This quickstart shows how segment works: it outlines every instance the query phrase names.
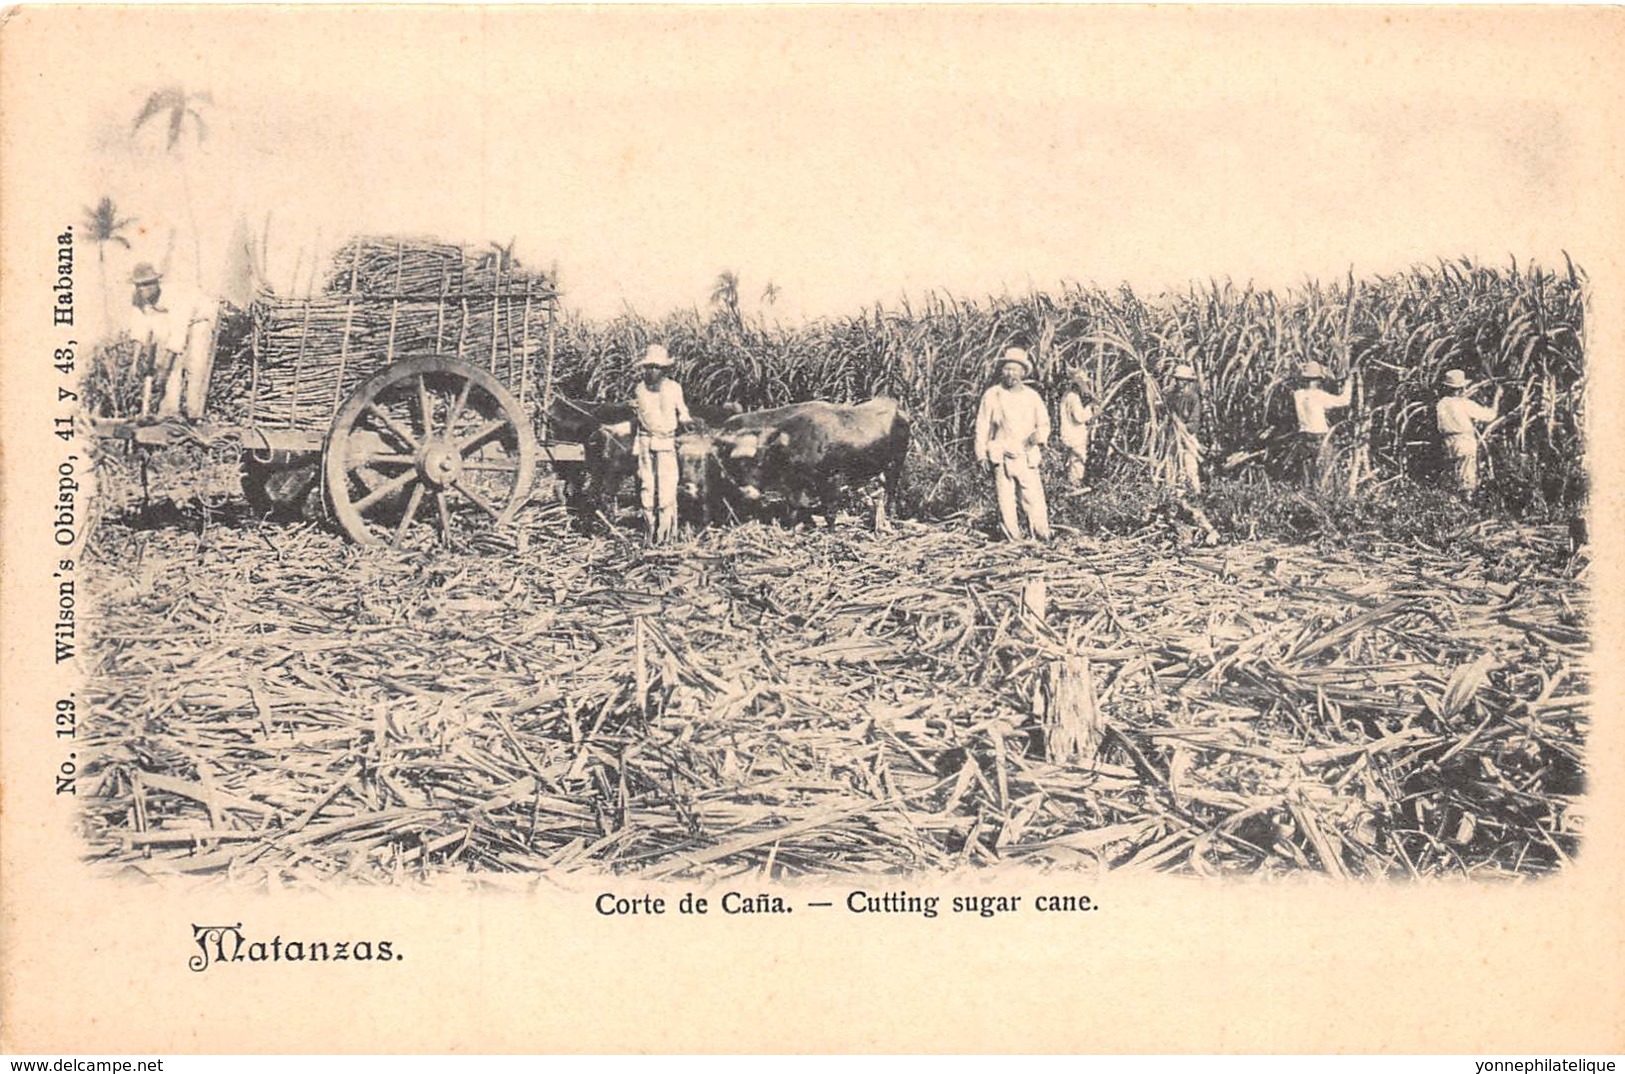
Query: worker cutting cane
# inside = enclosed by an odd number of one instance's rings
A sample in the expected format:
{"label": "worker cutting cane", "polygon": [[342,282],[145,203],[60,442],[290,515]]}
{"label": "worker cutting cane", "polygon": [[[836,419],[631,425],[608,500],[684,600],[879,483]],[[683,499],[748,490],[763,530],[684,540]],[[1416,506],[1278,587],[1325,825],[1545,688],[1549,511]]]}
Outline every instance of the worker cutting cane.
{"label": "worker cutting cane", "polygon": [[1469,381],[1461,369],[1451,369],[1445,373],[1443,380],[1444,393],[1436,405],[1437,423],[1456,488],[1465,496],[1472,496],[1479,487],[1479,435],[1476,426],[1493,422],[1498,414],[1502,393],[1500,387],[1496,387],[1492,405],[1487,406],[1474,400],[1469,393]]}

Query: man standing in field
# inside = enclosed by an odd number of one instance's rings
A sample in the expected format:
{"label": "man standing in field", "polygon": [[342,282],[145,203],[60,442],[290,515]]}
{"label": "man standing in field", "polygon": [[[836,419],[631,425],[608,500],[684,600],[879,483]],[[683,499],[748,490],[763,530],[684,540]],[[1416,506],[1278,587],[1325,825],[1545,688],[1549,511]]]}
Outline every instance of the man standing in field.
{"label": "man standing in field", "polygon": [[1062,397],[1060,405],[1059,437],[1068,454],[1066,474],[1072,491],[1083,491],[1086,477],[1090,432],[1096,413],[1096,402],[1085,373],[1079,370],[1073,373],[1070,384]]}
{"label": "man standing in field", "polygon": [[1179,364],[1174,371],[1174,384],[1167,397],[1174,465],[1174,483],[1177,489],[1195,494],[1201,494],[1200,462],[1202,450],[1201,437],[1201,400],[1195,369],[1189,364]]}
{"label": "man standing in field", "polygon": [[1038,468],[1041,460],[1040,444],[1049,438],[1051,430],[1047,407],[1040,394],[1022,382],[1032,372],[1032,363],[1026,351],[1017,347],[1007,348],[999,364],[999,381],[990,386],[981,399],[975,423],[975,454],[994,476],[1001,528],[1006,540],[1021,541],[1023,532],[1017,512],[1017,494],[1035,539],[1047,542],[1051,536],[1043,487]]}
{"label": "man standing in field", "polygon": [[1470,496],[1478,489],[1478,437],[1476,425],[1494,421],[1498,414],[1502,391],[1497,385],[1493,403],[1489,406],[1478,403],[1468,395],[1468,381],[1463,370],[1451,369],[1445,373],[1443,383],[1446,393],[1439,401],[1436,408],[1437,422],[1446,457],[1452,467],[1456,485],[1463,494]]}
{"label": "man standing in field", "polygon": [[1326,416],[1328,411],[1347,407],[1352,399],[1356,372],[1347,379],[1340,395],[1324,391],[1322,384],[1329,374],[1319,362],[1309,360],[1298,373],[1302,385],[1292,393],[1297,425],[1297,434],[1294,446],[1301,480],[1305,487],[1316,488],[1323,479],[1329,460],[1330,427]]}
{"label": "man standing in field", "polygon": [[633,404],[636,435],[634,446],[647,541],[652,544],[665,543],[675,535],[678,506],[678,475],[676,437],[681,427],[691,421],[681,385],[665,376],[673,362],[663,345],[651,344],[640,362],[642,381],[634,391]]}
{"label": "man standing in field", "polygon": [[[189,419],[202,416],[210,364],[211,322],[198,313],[196,303],[172,295],[165,300],[161,274],[149,262],[140,262],[132,272],[133,293],[129,332],[142,352],[149,356],[153,382],[163,386],[157,416],[165,419],[183,412]],[[149,410],[150,388],[143,392],[142,414]]]}

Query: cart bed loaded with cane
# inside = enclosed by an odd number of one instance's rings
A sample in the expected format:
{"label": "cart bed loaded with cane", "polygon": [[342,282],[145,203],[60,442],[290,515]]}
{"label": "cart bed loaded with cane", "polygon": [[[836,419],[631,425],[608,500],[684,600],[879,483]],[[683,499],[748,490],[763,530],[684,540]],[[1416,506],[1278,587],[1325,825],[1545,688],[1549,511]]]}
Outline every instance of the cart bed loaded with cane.
{"label": "cart bed loaded with cane", "polygon": [[509,522],[527,501],[539,462],[582,460],[580,444],[538,442],[531,413],[545,409],[552,392],[552,346],[558,299],[554,277],[520,267],[504,249],[487,254],[429,240],[353,239],[335,256],[324,288],[297,299],[261,291],[247,311],[252,326],[247,361],[215,369],[200,422],[97,420],[95,434],[152,446],[190,442],[239,446],[249,502],[264,505],[282,477],[299,474],[322,495],[343,532],[359,544],[405,543],[425,527],[447,540]]}

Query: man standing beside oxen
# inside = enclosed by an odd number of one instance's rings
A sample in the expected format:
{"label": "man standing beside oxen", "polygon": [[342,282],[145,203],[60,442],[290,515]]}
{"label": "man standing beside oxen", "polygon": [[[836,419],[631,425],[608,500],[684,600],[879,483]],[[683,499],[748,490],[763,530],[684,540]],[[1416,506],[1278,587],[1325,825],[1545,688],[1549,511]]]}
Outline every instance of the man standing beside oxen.
{"label": "man standing beside oxen", "polygon": [[1039,471],[1041,455],[1040,445],[1049,438],[1051,430],[1048,409],[1041,395],[1022,381],[1034,371],[1027,351],[1013,346],[1005,351],[999,365],[999,380],[987,389],[981,400],[975,424],[975,453],[994,476],[1001,528],[1006,540],[1021,541],[1023,532],[1017,511],[1018,493],[1021,508],[1036,539],[1047,542],[1051,537],[1044,491]]}
{"label": "man standing beside oxen", "polygon": [[646,536],[650,544],[663,544],[675,536],[678,510],[678,471],[676,438],[680,428],[691,420],[681,386],[665,374],[673,363],[664,346],[652,344],[640,362],[642,381],[632,393],[636,436],[634,443]]}

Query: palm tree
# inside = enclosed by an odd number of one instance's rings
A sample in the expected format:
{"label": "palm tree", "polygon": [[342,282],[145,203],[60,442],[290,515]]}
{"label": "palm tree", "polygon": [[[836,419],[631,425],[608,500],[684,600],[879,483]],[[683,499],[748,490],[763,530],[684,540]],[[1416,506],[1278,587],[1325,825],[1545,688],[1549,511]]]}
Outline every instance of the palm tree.
{"label": "palm tree", "polygon": [[739,304],[739,276],[731,270],[724,270],[716,277],[710,297],[711,304],[717,308],[736,331],[742,331],[743,325]]}
{"label": "palm tree", "polygon": [[132,244],[122,233],[128,225],[134,222],[134,218],[120,217],[111,197],[103,196],[94,209],[86,207],[84,225],[91,241],[97,245],[99,270],[104,311],[104,323],[108,331],[112,330],[113,321],[110,309],[110,301],[105,268],[105,250],[108,243],[116,242],[128,250]]}
{"label": "palm tree", "polygon": [[189,119],[195,133],[196,143],[200,146],[207,137],[208,127],[200,111],[200,106],[213,105],[212,96],[209,92],[189,93],[179,87],[167,87],[152,92],[132,125],[132,137],[150,120],[162,116],[167,127],[165,150],[177,159],[194,246],[194,265],[198,275],[197,285],[202,286],[201,241],[197,226],[188,172],[180,152],[183,134]]}
{"label": "palm tree", "polygon": [[772,305],[776,303],[776,299],[781,295],[781,289],[774,283],[770,280],[764,288],[761,298],[762,302],[768,305]]}

